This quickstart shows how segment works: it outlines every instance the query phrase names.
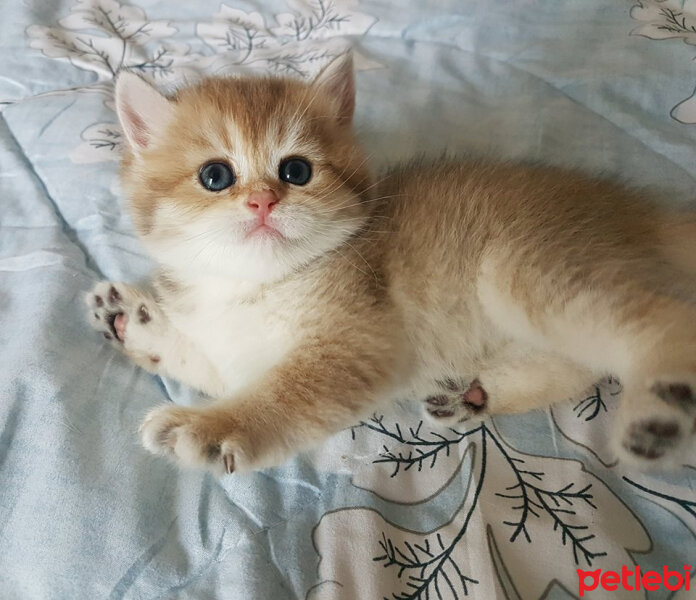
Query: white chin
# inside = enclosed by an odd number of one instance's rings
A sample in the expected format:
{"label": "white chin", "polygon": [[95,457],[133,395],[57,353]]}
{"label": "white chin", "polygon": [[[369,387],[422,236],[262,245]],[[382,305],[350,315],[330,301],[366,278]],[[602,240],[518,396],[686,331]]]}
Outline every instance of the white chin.
{"label": "white chin", "polygon": [[[340,245],[352,233],[345,223],[312,223],[310,228],[299,220],[278,223],[277,229],[250,231],[246,228],[221,228],[219,218],[198,219],[184,224],[177,223],[180,234],[172,236],[163,235],[156,230],[142,238],[154,259],[167,268],[194,276],[200,275],[229,278],[262,283],[277,280]],[[309,229],[319,232],[310,237],[306,236]]]}
{"label": "white chin", "polygon": [[213,244],[197,248],[184,242],[176,243],[175,239],[170,242],[146,240],[146,244],[154,258],[165,266],[176,271],[183,271],[191,274],[230,278],[261,283],[276,280],[283,277],[302,262],[293,250],[292,246],[275,234],[260,232],[249,239],[245,239],[233,244]]}

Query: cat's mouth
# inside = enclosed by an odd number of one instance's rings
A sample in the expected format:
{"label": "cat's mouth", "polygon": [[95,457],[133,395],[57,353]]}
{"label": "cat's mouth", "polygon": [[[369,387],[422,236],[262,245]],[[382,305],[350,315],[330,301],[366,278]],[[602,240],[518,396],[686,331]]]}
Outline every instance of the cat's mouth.
{"label": "cat's mouth", "polygon": [[274,223],[270,222],[270,218],[265,220],[262,220],[253,222],[244,236],[245,239],[285,239],[285,237],[281,231],[276,227]]}

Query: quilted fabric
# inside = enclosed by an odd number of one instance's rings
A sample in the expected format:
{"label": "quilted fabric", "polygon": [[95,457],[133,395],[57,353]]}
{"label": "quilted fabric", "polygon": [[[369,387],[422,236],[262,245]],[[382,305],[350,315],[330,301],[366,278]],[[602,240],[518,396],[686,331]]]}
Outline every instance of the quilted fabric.
{"label": "quilted fabric", "polygon": [[[136,282],[153,268],[135,236],[116,180],[121,139],[112,104],[113,74],[123,67],[139,72],[165,89],[202,75],[262,71],[307,77],[350,44],[356,49],[358,100],[356,125],[377,167],[417,154],[468,153],[541,161],[609,173],[637,185],[651,185],[666,203],[695,206],[696,148],[696,71],[696,2],[689,0],[604,1],[600,0],[303,0],[200,0],[196,2],[91,0],[29,0],[0,6],[0,578],[0,599],[337,599],[567,599],[579,596],[578,569],[622,572],[622,567],[681,572],[696,558],[696,457],[670,475],[637,473],[616,462],[606,444],[621,385],[611,379],[545,412],[490,420],[468,429],[433,431],[421,422],[416,407],[404,406],[355,426],[284,466],[249,475],[223,477],[183,471],[149,455],[137,445],[137,427],[146,409],[162,401],[195,402],[195,393],[141,371],[111,349],[87,326],[81,295],[101,278]],[[619,588],[612,592],[597,588],[588,598],[693,598],[694,592]]]}

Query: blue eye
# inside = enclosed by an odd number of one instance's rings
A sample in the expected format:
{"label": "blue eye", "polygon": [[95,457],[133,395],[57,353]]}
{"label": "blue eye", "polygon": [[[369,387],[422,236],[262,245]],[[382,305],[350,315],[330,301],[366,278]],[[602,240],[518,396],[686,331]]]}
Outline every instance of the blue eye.
{"label": "blue eye", "polygon": [[215,192],[220,191],[234,185],[236,178],[234,173],[228,164],[220,162],[212,162],[204,165],[199,171],[199,180],[202,186],[207,189]]}
{"label": "blue eye", "polygon": [[279,168],[279,176],[281,180],[291,184],[301,186],[308,183],[312,176],[312,169],[310,163],[304,159],[300,158],[290,158],[281,162]]}

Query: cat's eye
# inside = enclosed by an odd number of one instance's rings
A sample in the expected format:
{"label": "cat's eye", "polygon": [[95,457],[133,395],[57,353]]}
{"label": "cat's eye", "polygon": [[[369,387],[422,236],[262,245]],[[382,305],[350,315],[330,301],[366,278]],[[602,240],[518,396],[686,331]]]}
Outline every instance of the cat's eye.
{"label": "cat's eye", "polygon": [[300,158],[290,158],[280,162],[279,173],[280,179],[290,184],[301,186],[308,183],[312,176],[312,169],[310,164],[307,160]]}
{"label": "cat's eye", "polygon": [[198,177],[202,186],[208,190],[217,192],[225,189],[231,186],[235,183],[236,179],[235,175],[230,166],[222,162],[212,162],[204,165],[199,171]]}

